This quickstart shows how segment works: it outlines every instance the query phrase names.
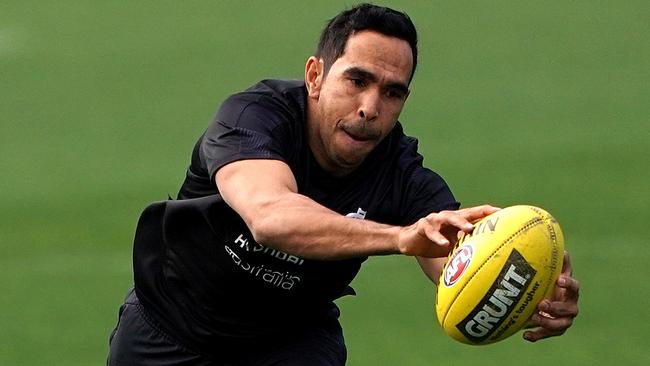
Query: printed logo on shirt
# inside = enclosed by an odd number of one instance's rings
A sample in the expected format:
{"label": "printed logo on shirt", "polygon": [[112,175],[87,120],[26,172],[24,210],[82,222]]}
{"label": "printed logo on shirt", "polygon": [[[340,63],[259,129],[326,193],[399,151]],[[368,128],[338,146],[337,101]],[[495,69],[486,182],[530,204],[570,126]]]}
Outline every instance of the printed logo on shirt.
{"label": "printed logo on shirt", "polygon": [[252,240],[250,240],[243,235],[245,234],[240,234],[234,241],[234,243],[247,252],[255,252],[253,253],[261,252],[275,258],[279,260],[298,265],[302,265],[304,263],[304,259],[272,248],[261,245]]}
{"label": "printed logo on shirt", "polygon": [[361,219],[361,220],[365,219],[365,217],[367,213],[367,211],[365,211],[361,208],[358,208],[357,212],[351,213],[349,213],[345,216],[348,217],[357,219]]}
{"label": "printed logo on shirt", "polygon": [[[280,270],[276,268],[277,262],[265,260],[263,264],[253,258],[260,255],[271,257],[279,261],[292,264],[296,266],[302,266],[304,263],[304,259],[269,247],[264,246],[247,237],[246,234],[241,234],[231,242],[233,243],[224,245],[225,251],[232,260],[234,265],[247,272],[255,279],[263,281],[272,286],[286,290],[291,290],[298,283],[302,282],[302,273],[284,269]],[[248,261],[253,259],[253,263]]]}
{"label": "printed logo on shirt", "polygon": [[226,252],[231,258],[234,264],[242,270],[247,272],[255,278],[263,281],[272,286],[289,291],[298,283],[302,281],[302,277],[289,271],[279,271],[268,267],[263,264],[261,265],[256,265],[249,263],[244,260],[231,248],[227,245],[223,245]]}

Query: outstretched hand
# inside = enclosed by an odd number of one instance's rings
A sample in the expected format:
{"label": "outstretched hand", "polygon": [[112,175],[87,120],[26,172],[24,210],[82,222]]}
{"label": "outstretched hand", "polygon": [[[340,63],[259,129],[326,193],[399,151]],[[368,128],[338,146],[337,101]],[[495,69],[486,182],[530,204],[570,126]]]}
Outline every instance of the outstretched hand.
{"label": "outstretched hand", "polygon": [[564,256],[563,269],[557,281],[554,293],[551,299],[544,299],[538,305],[538,311],[533,315],[529,321],[529,326],[538,328],[526,331],[523,335],[524,339],[533,342],[550,337],[562,335],[573,323],[574,318],[578,315],[579,282],[572,275],[572,270],[569,253],[565,251]]}
{"label": "outstretched hand", "polygon": [[473,230],[473,223],[499,210],[499,208],[488,205],[484,205],[474,207],[466,208],[455,211],[442,211],[438,213],[432,213],[413,224],[402,229],[399,240],[399,249],[402,254],[424,257],[443,257],[447,256],[456,240],[459,231],[470,232]]}

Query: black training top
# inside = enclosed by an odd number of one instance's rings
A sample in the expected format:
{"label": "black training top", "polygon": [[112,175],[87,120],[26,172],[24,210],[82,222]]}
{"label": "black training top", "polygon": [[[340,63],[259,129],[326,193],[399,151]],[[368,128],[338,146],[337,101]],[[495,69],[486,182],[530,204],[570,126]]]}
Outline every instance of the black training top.
{"label": "black training top", "polygon": [[244,222],[218,195],[213,175],[219,168],[233,161],[245,159],[276,159],[286,162],[295,176],[300,193],[333,210],[354,219],[366,219],[394,225],[407,225],[432,212],[447,209],[457,209],[459,205],[441,176],[422,166],[423,157],[417,153],[417,140],[404,134],[399,123],[354,172],[343,178],[330,177],[316,162],[307,143],[305,129],[306,90],[302,81],[265,80],[245,91],[229,97],[222,105],[213,122],[195,145],[190,166],[176,201],[163,202],[150,206],[141,217],[135,239],[134,260],[136,291],[145,307],[171,334],[175,334],[187,345],[207,352],[215,345],[233,339],[248,339],[278,334],[281,330],[334,318],[339,314],[332,301],[351,292],[349,285],[365,258],[336,261],[318,261],[305,259],[255,243]]}

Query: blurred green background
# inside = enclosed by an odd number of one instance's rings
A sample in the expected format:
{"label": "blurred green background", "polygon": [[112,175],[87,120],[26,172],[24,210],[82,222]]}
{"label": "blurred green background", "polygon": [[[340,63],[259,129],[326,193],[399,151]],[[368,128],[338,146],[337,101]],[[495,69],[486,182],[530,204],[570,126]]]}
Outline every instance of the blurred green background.
{"label": "blurred green background", "polygon": [[[384,4],[408,11],[420,31],[420,64],[402,120],[408,133],[419,137],[426,164],[443,175],[465,206],[487,202],[502,206],[521,203],[540,205],[554,214],[563,226],[577,277],[582,282],[581,314],[567,335],[533,345],[516,337],[488,347],[466,347],[446,337],[438,327],[433,308],[434,290],[410,257],[371,258],[354,284],[360,295],[340,300],[351,365],[650,365],[647,336],[649,282],[647,224],[650,202],[650,2],[646,1],[397,1]],[[131,281],[131,241],[140,210],[150,202],[175,194],[184,176],[192,147],[225,96],[264,78],[299,78],[325,21],[353,2],[257,1],[62,1],[4,0],[0,6],[0,365],[102,365],[105,361],[108,335],[115,323],[117,310]]]}

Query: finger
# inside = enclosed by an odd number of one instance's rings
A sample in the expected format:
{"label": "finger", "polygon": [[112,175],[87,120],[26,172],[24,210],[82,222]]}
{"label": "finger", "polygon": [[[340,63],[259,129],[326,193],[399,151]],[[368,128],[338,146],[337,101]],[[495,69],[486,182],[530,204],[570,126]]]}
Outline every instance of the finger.
{"label": "finger", "polygon": [[539,341],[539,340],[547,338],[554,336],[558,336],[562,334],[563,333],[559,333],[552,331],[548,330],[544,328],[538,328],[534,330],[525,331],[523,334],[523,338],[528,341],[533,342]]}
{"label": "finger", "polygon": [[555,301],[543,300],[538,306],[539,312],[543,315],[545,314],[550,317],[559,318],[566,317],[571,318],[575,318],[578,314],[579,310],[576,301]]}
{"label": "finger", "polygon": [[537,327],[533,329],[523,332],[523,338],[531,342],[535,342],[542,339],[561,335],[565,333],[572,323],[572,319],[558,318],[549,317],[549,315],[535,314],[528,322],[526,328]]}
{"label": "finger", "polygon": [[538,326],[530,319],[528,319],[523,328],[526,329],[536,328]]}
{"label": "finger", "polygon": [[456,212],[470,222],[476,222],[484,217],[489,215],[500,210],[500,208],[489,205],[484,205],[478,206],[462,209],[457,211]]}
{"label": "finger", "polygon": [[558,277],[557,283],[557,287],[564,289],[564,297],[567,299],[576,301],[579,297],[579,293],[580,285],[579,281],[572,277],[563,274]]}
{"label": "finger", "polygon": [[564,333],[573,323],[573,317],[559,317],[545,316],[539,313],[536,313],[531,318],[531,322],[535,324],[541,328],[546,330],[550,334],[559,335]]}
{"label": "finger", "polygon": [[455,211],[441,211],[440,213],[427,216],[427,219],[430,225],[434,227],[438,231],[443,231],[446,226],[451,226],[466,232],[470,232],[474,227],[472,223],[467,220],[462,216]]}
{"label": "finger", "polygon": [[427,225],[424,230],[427,237],[430,240],[436,244],[445,247],[450,245],[450,241],[443,235],[437,230],[433,227],[429,225]]}
{"label": "finger", "polygon": [[572,276],[573,272],[572,268],[570,255],[568,251],[564,251],[563,265],[562,268],[562,274],[570,276]]}

